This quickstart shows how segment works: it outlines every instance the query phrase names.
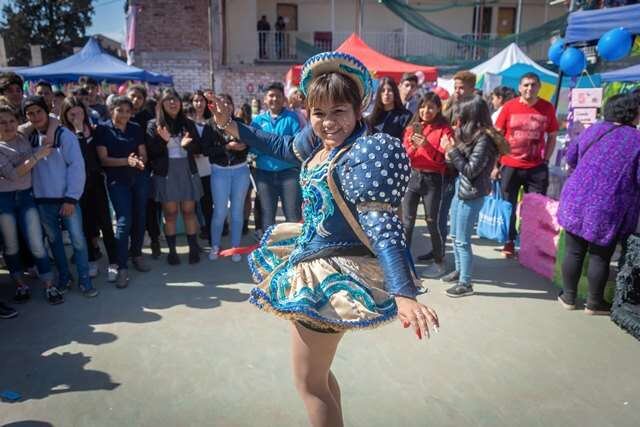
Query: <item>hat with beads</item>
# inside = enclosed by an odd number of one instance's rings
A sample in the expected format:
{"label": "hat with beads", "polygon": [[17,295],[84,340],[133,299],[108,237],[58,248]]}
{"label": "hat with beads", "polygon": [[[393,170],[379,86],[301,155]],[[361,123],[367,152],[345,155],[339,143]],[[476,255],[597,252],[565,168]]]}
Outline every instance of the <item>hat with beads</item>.
{"label": "hat with beads", "polygon": [[358,87],[362,101],[363,107],[366,107],[370,101],[373,90],[373,83],[371,75],[369,71],[363,63],[354,56],[345,53],[333,51],[335,52],[325,52],[317,54],[307,60],[303,65],[301,74],[300,87],[305,96],[308,96],[308,89],[311,82],[317,77],[324,74],[335,72],[342,74],[354,81]]}

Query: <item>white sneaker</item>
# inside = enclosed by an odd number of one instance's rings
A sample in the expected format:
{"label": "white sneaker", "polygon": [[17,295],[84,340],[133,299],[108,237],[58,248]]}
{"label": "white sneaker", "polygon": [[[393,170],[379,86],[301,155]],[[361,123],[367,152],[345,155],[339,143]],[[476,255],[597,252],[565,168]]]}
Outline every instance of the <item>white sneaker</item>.
{"label": "white sneaker", "polygon": [[89,274],[90,278],[94,278],[98,276],[99,270],[97,265],[96,262],[90,262],[89,265]]}
{"label": "white sneaker", "polygon": [[107,275],[108,282],[116,282],[118,274],[118,269],[117,265],[113,264],[112,264],[108,266]]}
{"label": "white sneaker", "polygon": [[233,254],[231,258],[232,261],[235,262],[241,262],[242,260],[242,255],[238,254]]}
{"label": "white sneaker", "polygon": [[215,246],[210,250],[208,257],[208,258],[210,261],[214,261],[218,259],[219,255],[219,247]]}
{"label": "white sneaker", "polygon": [[426,278],[433,279],[438,278],[444,275],[446,271],[444,263],[439,264],[433,263],[425,268],[421,273],[420,276]]}

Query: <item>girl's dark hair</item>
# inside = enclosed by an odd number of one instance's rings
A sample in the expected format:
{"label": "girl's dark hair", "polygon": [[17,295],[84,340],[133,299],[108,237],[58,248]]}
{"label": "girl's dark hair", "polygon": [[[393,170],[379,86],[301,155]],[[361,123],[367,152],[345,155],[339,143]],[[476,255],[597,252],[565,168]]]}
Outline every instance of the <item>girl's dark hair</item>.
{"label": "girl's dark hair", "polygon": [[128,97],[124,96],[114,96],[109,103],[109,109],[112,110],[122,105],[128,105],[133,111],[133,104],[131,100]]}
{"label": "girl's dark hair", "polygon": [[190,103],[186,102],[188,103],[183,103],[183,110],[186,116],[190,118],[191,117],[195,117],[196,113],[196,110],[192,103]]}
{"label": "girl's dark hair", "polygon": [[424,107],[426,103],[431,103],[435,105],[439,110],[438,114],[435,117],[432,122],[432,124],[441,125],[449,125],[449,123],[442,113],[442,102],[439,96],[434,92],[427,92],[422,98],[420,103],[408,125],[408,127],[420,121],[420,109]]}
{"label": "girl's dark hair", "polygon": [[384,106],[382,102],[382,91],[385,85],[390,85],[393,95],[393,99],[394,105],[393,110],[402,110],[403,106],[401,100],[397,85],[394,80],[388,77],[382,77],[379,81],[377,90],[375,96],[375,103],[372,112],[367,119],[367,123],[372,127],[378,124],[382,119],[385,113]]}
{"label": "girl's dark hair", "polygon": [[10,105],[5,103],[0,103],[0,113],[7,113],[13,115],[18,121],[20,120],[20,116],[17,110]]}
{"label": "girl's dark hair", "polygon": [[203,115],[204,119],[209,119],[213,116],[210,110],[208,105],[208,101],[204,94],[204,91],[200,90],[196,90],[191,96],[189,100],[189,105],[193,105],[194,100],[196,96],[199,96],[205,99],[205,109]]}
{"label": "girl's dark hair", "polygon": [[251,106],[247,103],[243,103],[240,108],[240,109],[238,117],[242,122],[248,125],[251,124],[252,120],[252,111]]}
{"label": "girl's dark hair", "polygon": [[633,121],[637,118],[639,111],[639,103],[640,99],[632,94],[618,94],[611,97],[604,106],[604,120],[610,122],[616,122],[625,125],[633,126]]}
{"label": "girl's dark hair", "polygon": [[511,99],[515,98],[516,96],[516,91],[509,87],[505,86],[499,86],[495,88],[494,88],[491,94],[497,97],[502,99],[503,104]]}
{"label": "girl's dark hair", "polygon": [[[188,120],[182,108],[181,98],[175,89],[171,88],[167,88],[162,91],[158,100],[156,118],[158,127],[166,127],[173,136],[180,134],[186,126]],[[179,105],[179,110],[177,116],[171,119],[170,115],[165,112],[163,106],[164,101],[173,97]]]}
{"label": "girl's dark hair", "polygon": [[146,89],[144,85],[139,84],[135,84],[130,86],[129,86],[126,92],[127,93],[138,91],[146,101],[148,94]]}
{"label": "girl's dark hair", "polygon": [[307,92],[307,105],[310,110],[319,105],[324,104],[335,104],[346,103],[352,106],[357,116],[361,111],[362,100],[358,86],[352,79],[342,74],[335,72],[330,72],[316,77],[309,85]]}
{"label": "girl's dark hair", "polygon": [[69,121],[67,115],[70,110],[75,107],[81,107],[84,113],[84,117],[83,122],[90,130],[91,126],[88,111],[86,105],[81,101],[79,97],[73,96],[69,96],[63,100],[61,107],[60,114],[60,121],[62,125],[69,129],[73,132],[75,132],[75,128],[73,124]]}
{"label": "girl's dark hair", "polygon": [[472,144],[478,132],[493,126],[489,109],[487,104],[482,97],[475,95],[468,99],[462,100],[454,105],[453,117],[457,117],[459,121],[458,125],[455,131],[456,138],[467,144]]}

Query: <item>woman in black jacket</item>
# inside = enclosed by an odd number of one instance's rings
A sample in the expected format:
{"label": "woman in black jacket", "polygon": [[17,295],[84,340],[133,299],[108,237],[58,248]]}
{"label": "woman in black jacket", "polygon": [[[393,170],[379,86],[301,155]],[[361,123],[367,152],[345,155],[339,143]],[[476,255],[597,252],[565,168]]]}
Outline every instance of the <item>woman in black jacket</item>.
{"label": "woman in black jacket", "polygon": [[108,280],[112,282],[116,281],[117,269],[116,244],[105,183],[105,177],[98,156],[94,139],[95,129],[90,123],[87,109],[83,102],[77,97],[66,97],[62,103],[60,115],[60,120],[63,125],[75,133],[78,139],[85,163],[86,178],[84,191],[80,200],[80,205],[83,212],[83,229],[87,245],[91,277],[97,276],[98,269],[96,262],[101,256],[98,240],[101,231],[108,259]]}
{"label": "woman in black jacket", "polygon": [[178,93],[170,88],[163,91],[158,102],[156,119],[150,121],[147,130],[147,147],[153,175],[153,183],[156,201],[161,203],[165,222],[164,230],[170,253],[167,260],[171,266],[181,263],[176,251],[176,221],[180,209],[184,221],[189,247],[189,264],[199,263],[199,247],[197,241],[198,222],[195,210],[196,202],[204,195],[194,156],[200,152],[200,138],[194,122],[185,116]]}
{"label": "woman in black jacket", "polygon": [[478,95],[473,98],[457,103],[455,107],[454,117],[458,117],[455,132],[455,138],[442,137],[447,160],[459,173],[455,186],[456,190],[450,211],[451,223],[451,236],[454,242],[455,270],[442,280],[453,281],[457,280],[457,283],[445,292],[449,297],[460,297],[474,294],[471,281],[472,261],[471,236],[485,197],[491,192],[491,172],[499,153],[497,144],[505,142],[495,137],[492,128],[491,116],[486,102]]}
{"label": "woman in black jacket", "polygon": [[[211,185],[214,202],[214,210],[211,231],[212,248],[209,255],[209,260],[217,260],[220,248],[220,244],[224,223],[230,207],[231,213],[230,227],[231,241],[231,247],[235,248],[240,246],[243,224],[245,199],[250,183],[250,173],[247,161],[248,147],[236,139],[225,134],[225,138],[216,131],[216,138],[208,138],[203,146],[203,153],[209,156],[209,160],[211,164]],[[224,99],[230,110],[234,112],[233,101],[229,95],[221,94],[220,98]],[[233,254],[232,261],[237,262],[241,261],[241,254]]]}
{"label": "woman in black jacket", "polygon": [[412,117],[412,113],[403,107],[397,85],[394,80],[388,77],[382,77],[379,81],[378,89],[375,96],[375,103],[372,113],[367,117],[366,121],[369,128],[372,133],[385,133],[397,138],[402,139],[405,128]]}

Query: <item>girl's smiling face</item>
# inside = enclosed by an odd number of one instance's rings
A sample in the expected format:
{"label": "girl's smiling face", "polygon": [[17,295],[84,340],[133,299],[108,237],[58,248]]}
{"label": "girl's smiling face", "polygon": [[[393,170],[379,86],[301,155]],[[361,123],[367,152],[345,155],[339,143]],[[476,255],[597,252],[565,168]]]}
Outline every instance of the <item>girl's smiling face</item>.
{"label": "girl's smiling face", "polygon": [[352,105],[348,103],[333,103],[325,102],[312,107],[310,116],[310,120],[313,131],[322,141],[326,148],[334,148],[340,146],[351,134],[355,129],[358,118]]}
{"label": "girl's smiling face", "polygon": [[440,110],[434,103],[426,101],[421,106],[419,109],[419,116],[421,121],[428,123],[432,122],[436,117]]}

